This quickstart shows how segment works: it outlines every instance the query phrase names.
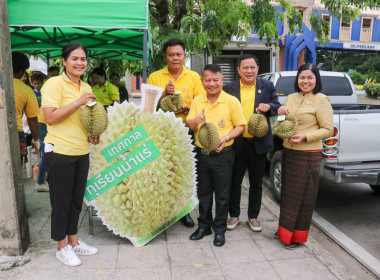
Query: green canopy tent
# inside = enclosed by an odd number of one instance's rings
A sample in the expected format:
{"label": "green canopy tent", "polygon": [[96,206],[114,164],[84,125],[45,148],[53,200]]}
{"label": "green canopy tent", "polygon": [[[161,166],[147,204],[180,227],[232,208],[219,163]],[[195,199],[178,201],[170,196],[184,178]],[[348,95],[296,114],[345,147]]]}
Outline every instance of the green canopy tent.
{"label": "green canopy tent", "polygon": [[43,56],[48,59],[61,58],[61,50],[64,45],[71,42],[80,42],[88,49],[90,58],[124,59],[133,60],[143,60],[143,77],[145,82],[147,71],[147,64],[152,45],[149,27],[149,0],[66,0],[62,1],[56,0],[8,0],[8,9],[12,51],[23,51],[33,55]]}

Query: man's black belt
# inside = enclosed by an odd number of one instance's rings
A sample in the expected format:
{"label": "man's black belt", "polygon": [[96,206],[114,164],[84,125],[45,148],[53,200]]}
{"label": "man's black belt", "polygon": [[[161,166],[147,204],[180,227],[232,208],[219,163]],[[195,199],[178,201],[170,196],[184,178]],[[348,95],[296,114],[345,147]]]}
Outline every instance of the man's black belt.
{"label": "man's black belt", "polygon": [[243,137],[243,141],[249,144],[250,144],[254,143],[254,139],[252,138]]}
{"label": "man's black belt", "polygon": [[196,151],[202,153],[203,155],[212,156],[221,154],[221,153],[229,151],[231,148],[232,150],[232,145],[229,146],[225,147],[224,147],[220,153],[219,151],[219,153],[215,151],[207,152],[208,151],[204,149],[199,147],[196,147]]}

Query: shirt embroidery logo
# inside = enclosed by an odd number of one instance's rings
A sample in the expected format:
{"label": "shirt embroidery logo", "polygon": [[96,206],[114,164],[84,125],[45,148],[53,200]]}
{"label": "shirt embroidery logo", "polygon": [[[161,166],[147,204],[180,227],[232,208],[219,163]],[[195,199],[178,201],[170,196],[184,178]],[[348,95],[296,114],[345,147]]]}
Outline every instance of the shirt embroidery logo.
{"label": "shirt embroidery logo", "polygon": [[219,123],[219,127],[222,128],[226,127],[225,126],[225,121],[224,123],[223,118]]}

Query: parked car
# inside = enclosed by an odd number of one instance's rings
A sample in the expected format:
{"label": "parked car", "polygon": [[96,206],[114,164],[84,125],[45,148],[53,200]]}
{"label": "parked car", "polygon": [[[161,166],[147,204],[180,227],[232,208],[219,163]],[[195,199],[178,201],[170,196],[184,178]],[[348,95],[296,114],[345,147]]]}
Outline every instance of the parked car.
{"label": "parked car", "polygon": [[[320,71],[323,88],[321,92],[329,96],[334,112],[334,132],[332,137],[323,140],[323,154],[324,158],[321,164],[320,176],[325,179],[337,183],[368,183],[375,193],[380,194],[380,105],[366,104],[358,104],[356,89],[350,77],[346,73]],[[282,158],[283,140],[273,133],[275,150],[267,156],[270,162],[270,177],[271,187],[277,200],[280,200],[281,194],[281,164]],[[285,102],[286,96],[294,92],[294,84],[297,71],[282,72],[268,73],[259,75],[258,78],[271,80],[274,84],[281,104]],[[271,119],[273,130],[273,124],[277,117]]]}

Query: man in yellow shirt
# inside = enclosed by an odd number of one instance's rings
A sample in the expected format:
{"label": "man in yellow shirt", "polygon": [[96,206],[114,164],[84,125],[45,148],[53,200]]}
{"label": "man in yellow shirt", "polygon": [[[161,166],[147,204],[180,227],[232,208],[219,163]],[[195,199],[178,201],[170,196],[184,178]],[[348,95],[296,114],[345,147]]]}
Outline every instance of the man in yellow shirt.
{"label": "man in yellow shirt", "polygon": [[[167,95],[180,94],[183,100],[183,108],[176,112],[175,113],[176,117],[181,117],[184,123],[186,122],[186,117],[190,106],[195,96],[202,94],[204,90],[199,74],[186,68],[183,64],[185,60],[185,46],[184,42],[178,39],[171,39],[165,43],[163,48],[164,52],[164,56],[167,66],[160,70],[152,73],[149,77],[147,83],[153,85],[163,88],[163,93],[158,103],[160,104],[161,99]],[[194,222],[188,213],[181,220],[186,227],[194,227]]]}
{"label": "man in yellow shirt", "polygon": [[184,123],[186,120],[186,116],[189,108],[194,98],[198,95],[204,93],[204,89],[199,74],[186,68],[183,64],[185,60],[185,46],[184,42],[178,39],[171,39],[164,44],[164,56],[167,66],[160,70],[152,73],[149,77],[147,83],[153,85],[163,88],[163,93],[160,100],[167,95],[180,94],[183,100],[183,108],[175,113],[177,117],[182,117]]}
{"label": "man in yellow shirt", "polygon": [[95,95],[97,99],[95,99],[106,107],[111,106],[115,103],[114,102],[120,103],[120,99],[119,92],[118,88],[109,82],[107,80],[107,76],[105,71],[101,66],[96,68],[91,72],[94,82],[95,82],[95,86],[93,86],[92,90]]}
{"label": "man in yellow shirt", "polygon": [[240,213],[241,185],[245,172],[248,166],[250,187],[249,191],[248,212],[248,219],[247,224],[252,231],[257,232],[262,231],[261,226],[257,218],[260,212],[262,196],[262,181],[267,159],[265,154],[273,150],[273,140],[270,126],[269,117],[277,114],[277,110],[280,106],[276,92],[273,83],[264,79],[256,79],[259,70],[258,61],[256,57],[250,54],[246,54],[240,57],[237,69],[241,79],[233,82],[225,86],[224,90],[237,98],[241,102],[245,117],[247,121],[253,113],[261,113],[266,117],[269,127],[268,133],[264,136],[259,138],[251,136],[246,129],[241,137],[238,137],[234,143],[234,148],[236,152],[233,171],[229,211],[231,217],[228,221],[227,225],[227,229],[232,230],[236,228],[240,223],[239,217]]}
{"label": "man in yellow shirt", "polygon": [[[196,157],[197,161],[197,174],[198,180],[197,191],[199,202],[199,209],[198,228],[190,237],[191,240],[200,240],[206,235],[211,235],[211,228],[215,231],[215,236],[213,244],[216,246],[223,246],[225,242],[225,237],[226,225],[228,214],[228,204],[230,192],[234,152],[232,145],[235,138],[242,134],[245,128],[246,121],[239,101],[234,97],[225,93],[222,89],[224,79],[221,68],[219,66],[211,64],[204,67],[202,80],[206,93],[196,97],[192,103],[190,109],[186,123],[191,130],[195,132]],[[208,154],[199,143],[198,136],[198,130],[203,122],[206,121],[215,124],[218,131],[220,141],[216,149]],[[215,192],[216,209],[214,220],[212,217],[213,193]]]}
{"label": "man in yellow shirt", "polygon": [[25,113],[31,133],[33,138],[32,145],[35,149],[34,153],[37,153],[39,148],[38,135],[38,122],[37,117],[40,111],[39,112],[38,102],[36,96],[31,88],[21,81],[21,78],[26,70],[30,65],[27,56],[19,52],[12,52],[12,58],[14,91],[15,95],[16,116],[20,142],[26,141],[25,133],[23,131],[22,119],[23,113]]}

